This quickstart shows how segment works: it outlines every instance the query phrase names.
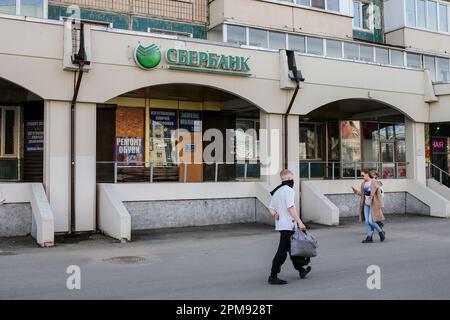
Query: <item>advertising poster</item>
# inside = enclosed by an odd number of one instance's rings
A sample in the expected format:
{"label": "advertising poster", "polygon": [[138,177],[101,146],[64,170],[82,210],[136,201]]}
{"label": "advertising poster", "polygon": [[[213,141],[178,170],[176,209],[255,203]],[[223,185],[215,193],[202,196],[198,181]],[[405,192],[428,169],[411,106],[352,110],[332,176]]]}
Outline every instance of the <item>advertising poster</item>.
{"label": "advertising poster", "polygon": [[194,132],[202,132],[202,127],[201,114],[200,112],[190,111],[180,111],[179,115],[180,119],[179,128],[182,129],[186,130],[193,133]]}
{"label": "advertising poster", "polygon": [[41,120],[33,120],[29,121],[26,121],[25,126],[25,152],[34,152],[43,151],[44,135],[44,122]]}
{"label": "advertising poster", "polygon": [[341,121],[341,141],[343,169],[344,170],[343,175],[346,176],[354,176],[354,172],[355,162],[360,163],[361,161],[361,144],[360,121]]}
{"label": "advertising poster", "polygon": [[176,162],[175,147],[176,140],[171,137],[173,131],[177,130],[177,112],[170,110],[150,110],[150,152],[151,160],[158,166],[172,165]]}
{"label": "advertising poster", "polygon": [[119,163],[118,166],[142,166],[144,157],[143,138],[137,137],[116,137],[116,158]]}

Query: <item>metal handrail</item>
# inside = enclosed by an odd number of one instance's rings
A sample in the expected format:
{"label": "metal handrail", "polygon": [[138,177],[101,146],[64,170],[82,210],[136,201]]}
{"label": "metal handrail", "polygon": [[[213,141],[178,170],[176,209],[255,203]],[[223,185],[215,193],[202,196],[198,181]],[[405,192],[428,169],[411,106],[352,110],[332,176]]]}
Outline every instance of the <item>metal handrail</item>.
{"label": "metal handrail", "polygon": [[248,181],[248,165],[254,165],[259,163],[251,158],[250,160],[240,160],[233,162],[200,162],[202,163],[194,162],[174,162],[168,165],[155,165],[154,161],[147,162],[143,161],[139,162],[108,161],[97,161],[96,164],[109,164],[113,165],[114,169],[114,177],[113,179],[114,183],[118,183],[118,169],[123,168],[149,168],[150,172],[149,182],[152,183],[154,182],[154,168],[171,168],[182,166],[184,170],[183,175],[183,182],[187,183],[188,164],[195,164],[199,165],[201,164],[214,165],[214,181],[218,183],[219,169],[219,165],[230,164],[244,165],[244,181]]}
{"label": "metal handrail", "polygon": [[[438,181],[439,181],[441,185],[443,184],[443,175],[444,173],[447,177],[448,179],[450,176],[450,174],[446,171],[442,169],[436,165],[430,162],[429,164],[428,162],[428,176],[429,178],[433,178]],[[439,173],[439,180],[432,174],[432,168],[437,169]]]}
{"label": "metal handrail", "polygon": [[[302,160],[301,159],[300,164],[307,164],[308,166],[307,170],[308,174],[307,177],[302,177],[305,179],[311,179],[311,166],[314,164],[322,164],[326,165],[328,170],[331,166],[331,176],[332,180],[336,180],[335,171],[337,164],[339,169],[340,168],[354,169],[354,174],[353,179],[357,180],[359,177],[356,172],[363,167],[375,167],[377,172],[378,171],[387,165],[390,167],[394,166],[394,179],[398,179],[398,167],[402,165],[405,166],[409,164],[408,162],[388,162],[372,161],[356,162],[326,161]],[[345,180],[352,177],[344,177]]]}

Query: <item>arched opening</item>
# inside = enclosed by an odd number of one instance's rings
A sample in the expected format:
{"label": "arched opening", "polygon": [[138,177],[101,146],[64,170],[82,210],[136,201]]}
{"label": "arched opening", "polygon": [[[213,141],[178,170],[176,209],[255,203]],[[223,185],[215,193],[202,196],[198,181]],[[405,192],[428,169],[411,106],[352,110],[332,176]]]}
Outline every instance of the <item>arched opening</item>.
{"label": "arched opening", "polygon": [[5,79],[0,78],[0,181],[35,182],[43,182],[44,117],[44,104],[43,99],[28,90]]}
{"label": "arched opening", "polygon": [[323,178],[327,179],[350,178],[359,178],[362,169],[376,170],[382,179],[395,178],[406,178],[406,166],[405,115],[387,104],[369,99],[349,99],[332,102],[319,108],[300,118],[299,126],[300,130],[300,173],[302,178]]}
{"label": "arched opening", "polygon": [[[142,182],[165,181],[193,182],[212,181],[230,181],[252,179],[259,179],[260,171],[258,155],[259,109],[252,103],[238,96],[220,89],[198,85],[176,83],[152,86],[130,91],[108,101],[97,108],[97,182]],[[181,138],[172,133],[178,129],[188,133]],[[221,137],[222,145],[215,144]],[[176,149],[182,144],[182,152]],[[204,154],[208,151],[213,151],[208,155]]]}

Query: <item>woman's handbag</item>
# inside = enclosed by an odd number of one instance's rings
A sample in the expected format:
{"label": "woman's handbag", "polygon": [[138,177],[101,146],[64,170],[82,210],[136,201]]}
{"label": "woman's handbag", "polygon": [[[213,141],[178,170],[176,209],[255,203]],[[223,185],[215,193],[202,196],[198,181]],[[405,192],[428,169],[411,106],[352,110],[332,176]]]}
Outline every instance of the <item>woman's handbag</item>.
{"label": "woman's handbag", "polygon": [[310,257],[315,257],[317,254],[316,248],[318,247],[318,243],[316,238],[310,233],[308,233],[297,228],[294,233],[291,237],[291,246],[290,250],[291,256]]}

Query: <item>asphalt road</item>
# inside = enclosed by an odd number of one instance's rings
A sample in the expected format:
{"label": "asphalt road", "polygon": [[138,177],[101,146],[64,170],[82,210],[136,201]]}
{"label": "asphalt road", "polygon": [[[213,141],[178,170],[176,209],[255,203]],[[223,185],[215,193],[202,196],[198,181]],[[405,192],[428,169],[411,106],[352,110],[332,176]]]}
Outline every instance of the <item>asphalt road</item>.
{"label": "asphalt road", "polygon": [[[123,244],[98,234],[56,238],[58,245],[52,248],[37,248],[29,238],[16,238],[0,239],[0,299],[7,299],[347,299],[450,299],[450,220],[413,216],[390,216],[386,224],[387,240],[381,244],[376,235],[374,244],[361,244],[365,228],[354,220],[345,220],[342,226],[332,228],[316,227],[311,230],[319,239],[320,244],[318,257],[312,259],[312,271],[308,278],[300,280],[288,258],[279,277],[290,281],[286,286],[271,286],[266,283],[279,235],[268,226],[253,224],[195,228],[134,233],[132,242]],[[79,266],[81,274],[81,290],[68,290],[66,286],[67,268],[70,264]],[[369,265],[379,265],[381,273],[381,289],[369,290],[366,285]],[[107,259],[125,256],[140,257],[130,263],[113,263]]]}

